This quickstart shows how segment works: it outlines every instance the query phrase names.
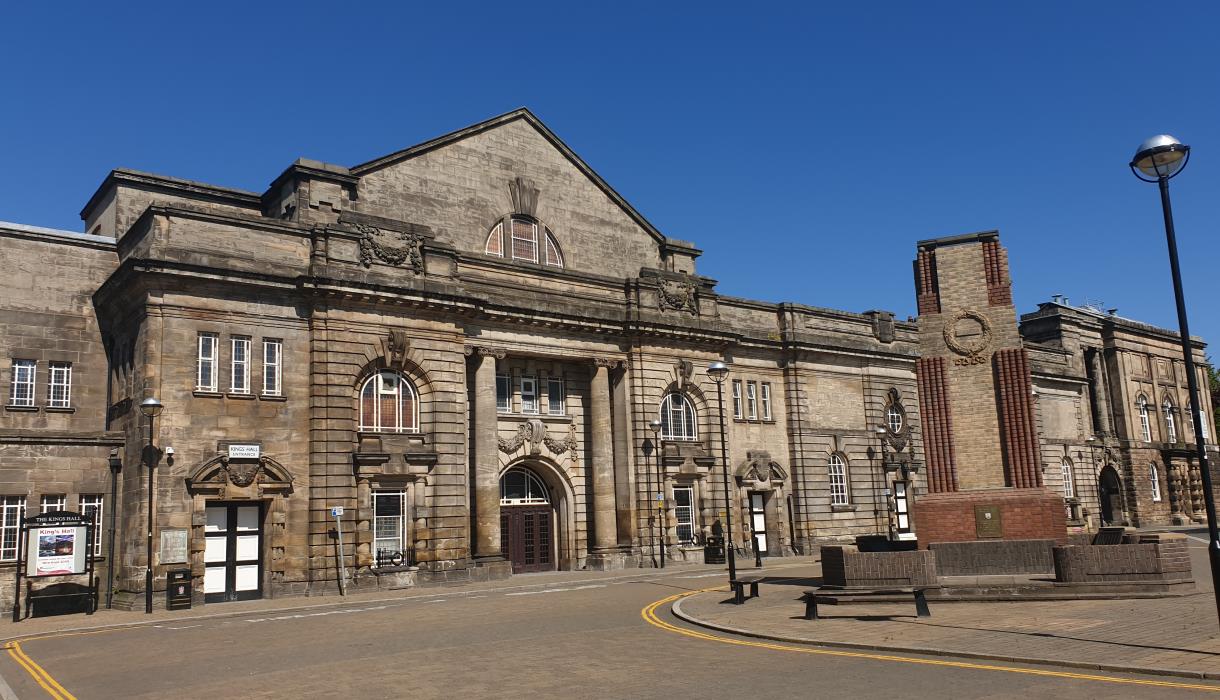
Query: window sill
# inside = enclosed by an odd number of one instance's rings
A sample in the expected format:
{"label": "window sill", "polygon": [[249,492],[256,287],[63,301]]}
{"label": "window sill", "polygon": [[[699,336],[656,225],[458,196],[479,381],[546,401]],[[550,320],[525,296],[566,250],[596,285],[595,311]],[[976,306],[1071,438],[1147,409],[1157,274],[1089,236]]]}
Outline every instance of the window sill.
{"label": "window sill", "polygon": [[858,507],[856,504],[844,504],[842,505],[831,505],[832,512],[853,512],[857,511]]}
{"label": "window sill", "polygon": [[4,410],[11,412],[38,412],[41,407],[35,406],[4,405]]}
{"label": "window sill", "polygon": [[196,390],[192,392],[193,397],[210,398],[223,398],[224,394],[214,391]]}
{"label": "window sill", "polygon": [[256,399],[255,395],[247,392],[246,393],[238,392],[230,392],[226,394],[226,398],[232,399],[243,400],[254,400]]}
{"label": "window sill", "polygon": [[568,414],[528,413],[498,411],[497,416],[505,418],[512,418],[539,419],[545,422],[557,422],[564,423],[572,421],[572,416]]}
{"label": "window sill", "polygon": [[258,399],[263,401],[282,402],[287,401],[287,397],[283,395],[278,394],[272,395],[264,394],[258,396]]}
{"label": "window sill", "polygon": [[734,423],[749,424],[774,424],[777,422],[773,419],[760,418],[734,418]]}
{"label": "window sill", "polygon": [[48,407],[50,406],[44,408],[45,412],[50,413],[59,413],[70,414],[76,412],[76,407]]}

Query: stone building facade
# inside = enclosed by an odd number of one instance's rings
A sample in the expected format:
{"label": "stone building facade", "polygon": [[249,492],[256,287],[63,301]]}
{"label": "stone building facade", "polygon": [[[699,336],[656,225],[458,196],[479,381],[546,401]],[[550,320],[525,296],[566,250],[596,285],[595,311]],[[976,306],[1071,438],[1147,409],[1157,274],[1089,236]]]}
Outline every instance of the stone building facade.
{"label": "stone building facade", "polygon": [[[397,587],[542,570],[658,565],[662,539],[669,562],[702,561],[702,542],[732,517],[731,540],[740,551],[779,556],[808,550],[817,541],[876,534],[913,538],[909,503],[928,490],[916,363],[920,356],[918,327],[881,310],[861,313],[729,297],[696,269],[700,249],[662,234],[529,111],[518,110],[352,168],[298,159],[259,193],[125,170],[112,171],[82,211],[87,235],[0,224],[0,253],[12,273],[0,280],[1,380],[11,393],[0,419],[0,478],[5,548],[16,538],[16,517],[44,506],[96,507],[118,516],[115,534],[103,536],[99,572],[113,564],[120,605],[142,596],[149,478],[155,480],[155,590],[171,570],[189,569],[199,602],[336,592],[342,560],[351,587]],[[1027,338],[1036,385],[1047,393],[1074,389],[1087,407],[1084,364],[1069,361],[1076,348],[1050,331]],[[152,422],[140,413],[139,403],[153,395],[166,407]],[[732,369],[719,387],[706,370],[720,359]],[[50,389],[64,384],[63,363],[71,365],[68,400]],[[121,465],[116,497],[108,489],[112,465]],[[1075,496],[1097,513],[1096,489]],[[726,460],[731,487],[725,495],[720,474]],[[1059,453],[1040,442],[1044,460]]]}

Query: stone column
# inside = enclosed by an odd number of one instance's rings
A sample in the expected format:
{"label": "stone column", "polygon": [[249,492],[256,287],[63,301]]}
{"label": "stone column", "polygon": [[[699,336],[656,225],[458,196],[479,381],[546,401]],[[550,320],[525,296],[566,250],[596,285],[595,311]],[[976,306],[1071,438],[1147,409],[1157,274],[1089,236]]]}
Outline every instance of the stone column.
{"label": "stone column", "polygon": [[499,460],[497,441],[496,378],[496,359],[504,359],[505,351],[480,347],[475,350],[476,366],[474,380],[473,436],[474,454],[473,468],[475,524],[474,558],[481,562],[502,562],[500,523]]}
{"label": "stone column", "polygon": [[621,554],[618,549],[613,442],[613,425],[610,402],[609,371],[618,361],[598,358],[594,362],[590,385],[591,469],[593,492],[593,539],[590,560],[590,568],[609,569],[621,565]]}

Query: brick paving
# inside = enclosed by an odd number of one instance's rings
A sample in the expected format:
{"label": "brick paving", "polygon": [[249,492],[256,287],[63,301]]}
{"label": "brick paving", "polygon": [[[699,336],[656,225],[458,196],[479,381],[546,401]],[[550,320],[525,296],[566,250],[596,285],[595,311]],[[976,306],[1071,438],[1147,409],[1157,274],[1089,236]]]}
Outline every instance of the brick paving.
{"label": "brick paving", "polygon": [[740,606],[730,604],[726,591],[703,592],[682,600],[675,612],[708,625],[792,641],[963,656],[1001,660],[1039,662],[1107,670],[1160,673],[1220,679],[1220,627],[1210,589],[1188,596],[1161,599],[1000,602],[930,602],[932,617],[916,618],[912,601],[855,603],[836,606],[819,606],[820,621],[805,621],[801,594],[812,587],[809,583],[777,578],[760,586],[760,597]]}

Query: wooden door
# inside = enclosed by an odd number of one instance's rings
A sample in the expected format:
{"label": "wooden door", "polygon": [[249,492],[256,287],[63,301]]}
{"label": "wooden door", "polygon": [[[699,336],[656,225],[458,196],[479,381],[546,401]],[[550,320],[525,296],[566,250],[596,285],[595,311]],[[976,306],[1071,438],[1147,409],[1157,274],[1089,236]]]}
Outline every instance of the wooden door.
{"label": "wooden door", "polygon": [[501,542],[503,554],[512,562],[513,573],[521,573],[554,570],[553,525],[553,509],[549,506],[501,506]]}

